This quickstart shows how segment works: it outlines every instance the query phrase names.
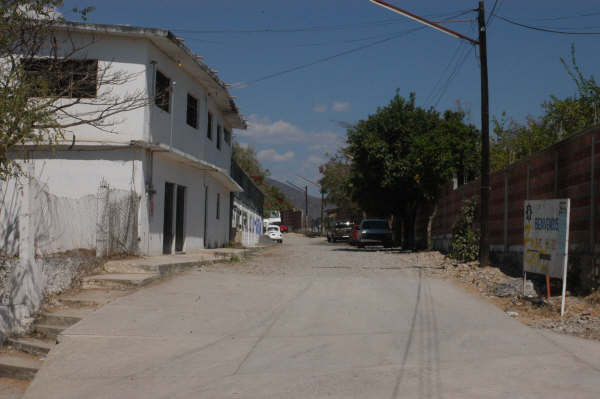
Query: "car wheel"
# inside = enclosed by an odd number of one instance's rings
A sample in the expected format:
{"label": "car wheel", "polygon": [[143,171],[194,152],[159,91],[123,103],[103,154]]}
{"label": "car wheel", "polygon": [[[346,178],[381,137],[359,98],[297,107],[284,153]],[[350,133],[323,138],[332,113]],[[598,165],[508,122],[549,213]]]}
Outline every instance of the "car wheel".
{"label": "car wheel", "polygon": [[327,241],[330,242],[331,242],[331,237],[329,236],[327,236]]}

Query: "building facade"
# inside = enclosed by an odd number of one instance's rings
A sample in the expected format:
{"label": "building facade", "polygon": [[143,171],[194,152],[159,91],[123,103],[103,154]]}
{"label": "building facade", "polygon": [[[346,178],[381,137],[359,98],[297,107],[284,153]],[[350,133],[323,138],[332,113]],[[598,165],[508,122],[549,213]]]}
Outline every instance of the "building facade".
{"label": "building facade", "polygon": [[[51,148],[24,145],[16,149],[14,156],[27,158],[23,164],[30,174],[29,182],[14,181],[4,185],[0,233],[5,241],[4,253],[17,252],[19,238],[13,226],[22,212],[22,184],[36,183],[27,202],[38,209],[28,210],[33,216],[33,227],[36,252],[40,254],[83,248],[96,249],[100,255],[115,252],[130,252],[147,255],[168,254],[222,246],[230,240],[230,193],[243,190],[231,177],[232,128],[244,129],[246,125],[225,84],[180,40],[167,30],[81,23],[67,23],[56,28],[55,35],[68,52],[67,43],[85,43],[84,50],[75,56],[96,66],[98,73],[110,69],[126,77],[82,95],[94,98],[147,98],[147,103],[109,117],[110,129],[102,129],[86,124],[70,128]],[[71,111],[91,114],[97,111],[97,106],[83,101]],[[75,202],[85,200],[87,205],[69,219]]]}

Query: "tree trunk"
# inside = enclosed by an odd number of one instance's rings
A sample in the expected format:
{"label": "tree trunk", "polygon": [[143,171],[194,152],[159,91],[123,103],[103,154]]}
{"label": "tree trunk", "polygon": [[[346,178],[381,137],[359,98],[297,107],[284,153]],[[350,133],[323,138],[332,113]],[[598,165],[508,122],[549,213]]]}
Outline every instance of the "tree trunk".
{"label": "tree trunk", "polygon": [[417,207],[415,206],[407,210],[403,219],[404,224],[403,228],[404,236],[404,240],[403,249],[414,250],[415,248],[415,223],[416,219]]}
{"label": "tree trunk", "polygon": [[432,213],[430,215],[428,219],[427,230],[427,247],[428,251],[433,249],[432,234],[432,227],[433,219],[436,217],[438,208],[437,206],[437,202],[435,202]]}

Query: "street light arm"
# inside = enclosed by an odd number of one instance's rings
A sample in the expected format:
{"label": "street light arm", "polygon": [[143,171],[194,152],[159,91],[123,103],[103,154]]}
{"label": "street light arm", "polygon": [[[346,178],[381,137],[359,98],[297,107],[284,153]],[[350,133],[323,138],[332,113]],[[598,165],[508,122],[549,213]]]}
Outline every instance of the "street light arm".
{"label": "street light arm", "polygon": [[381,0],[368,0],[371,2],[399,14],[437,30],[459,39],[467,40],[468,41],[475,45],[479,45],[479,41],[470,38],[466,36],[445,27],[437,23],[418,16],[407,11],[399,8]]}

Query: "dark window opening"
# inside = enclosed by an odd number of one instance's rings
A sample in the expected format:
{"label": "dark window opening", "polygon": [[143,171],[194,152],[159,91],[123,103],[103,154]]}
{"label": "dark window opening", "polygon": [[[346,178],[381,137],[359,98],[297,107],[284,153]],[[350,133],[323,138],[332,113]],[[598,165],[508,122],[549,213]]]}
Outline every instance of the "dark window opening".
{"label": "dark window opening", "polygon": [[225,142],[229,145],[231,145],[231,133],[228,129],[224,129],[224,138]]}
{"label": "dark window opening", "polygon": [[217,149],[221,150],[221,145],[222,129],[220,125],[217,125],[217,139],[216,143]]}
{"label": "dark window opening", "polygon": [[212,120],[213,118],[211,113],[209,111],[207,121],[207,137],[212,140],[212,126],[213,122]]}
{"label": "dark window opening", "polygon": [[170,79],[159,71],[156,71],[156,75],[155,88],[156,91],[155,96],[155,104],[160,108],[167,112],[171,111],[170,110],[170,86],[171,82]]}
{"label": "dark window opening", "polygon": [[217,193],[216,214],[216,219],[220,219],[220,195],[221,194]]}
{"label": "dark window opening", "polygon": [[98,60],[74,60],[52,59],[29,59],[23,61],[23,67],[31,83],[36,96],[43,97],[51,96],[56,97],[79,98],[95,98],[97,95],[97,90]]}
{"label": "dark window opening", "polygon": [[198,111],[198,100],[189,94],[187,96],[187,117],[186,115],[187,124],[194,128],[198,128],[198,117],[197,119]]}

